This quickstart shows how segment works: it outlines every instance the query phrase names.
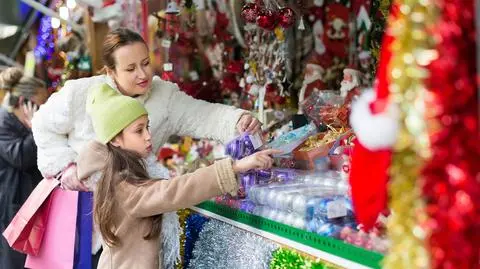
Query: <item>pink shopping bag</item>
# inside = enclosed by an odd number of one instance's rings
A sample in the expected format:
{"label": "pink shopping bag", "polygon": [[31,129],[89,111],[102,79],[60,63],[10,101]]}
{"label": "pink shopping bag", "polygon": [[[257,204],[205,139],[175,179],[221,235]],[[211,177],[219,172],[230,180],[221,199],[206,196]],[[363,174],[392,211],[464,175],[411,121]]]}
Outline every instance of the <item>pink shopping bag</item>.
{"label": "pink shopping bag", "polygon": [[16,250],[23,253],[33,255],[37,255],[41,246],[42,241],[51,204],[51,194],[59,183],[59,181],[54,179],[43,179],[36,187],[19,210],[3,233],[3,235],[11,247]]}
{"label": "pink shopping bag", "polygon": [[51,205],[43,240],[41,248],[37,256],[27,255],[25,267],[35,269],[72,269],[74,262],[75,235],[78,201],[78,192],[74,191],[67,191],[57,188],[51,193]]}

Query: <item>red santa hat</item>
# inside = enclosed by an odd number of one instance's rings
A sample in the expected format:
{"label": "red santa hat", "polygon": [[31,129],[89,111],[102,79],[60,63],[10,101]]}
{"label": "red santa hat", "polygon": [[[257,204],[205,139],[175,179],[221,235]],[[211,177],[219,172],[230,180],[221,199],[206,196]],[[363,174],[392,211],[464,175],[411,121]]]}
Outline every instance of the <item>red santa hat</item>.
{"label": "red santa hat", "polygon": [[[398,130],[398,108],[390,100],[388,68],[392,53],[391,46],[393,38],[387,29],[382,44],[379,67],[377,73],[377,82],[373,90],[364,92],[352,105],[352,112],[350,118],[350,123],[357,137],[352,157],[350,180],[352,195],[357,221],[365,226],[366,230],[372,229],[378,216],[387,207],[387,190],[388,172],[391,160],[392,148],[396,141]],[[398,6],[392,5],[389,21],[390,23],[398,15]]]}

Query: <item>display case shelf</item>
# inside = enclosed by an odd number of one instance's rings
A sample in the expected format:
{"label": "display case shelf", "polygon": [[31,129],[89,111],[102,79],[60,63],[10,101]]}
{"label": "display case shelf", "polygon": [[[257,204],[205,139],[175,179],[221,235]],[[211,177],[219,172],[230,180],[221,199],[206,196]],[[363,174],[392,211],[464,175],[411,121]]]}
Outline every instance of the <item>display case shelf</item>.
{"label": "display case shelf", "polygon": [[254,215],[223,205],[218,204],[212,201],[207,201],[191,208],[195,211],[202,214],[219,220],[285,245],[332,263],[347,268],[380,268],[383,255],[379,253],[370,251],[348,244],[336,239],[322,236],[267,219],[259,216]]}

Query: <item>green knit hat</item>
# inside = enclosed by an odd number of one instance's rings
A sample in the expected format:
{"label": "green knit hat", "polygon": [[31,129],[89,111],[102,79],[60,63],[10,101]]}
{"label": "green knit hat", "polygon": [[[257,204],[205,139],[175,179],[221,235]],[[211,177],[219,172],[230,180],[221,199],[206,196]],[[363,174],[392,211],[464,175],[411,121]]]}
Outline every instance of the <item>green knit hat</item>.
{"label": "green knit hat", "polygon": [[98,141],[104,144],[109,142],[125,128],[129,126],[134,121],[140,117],[148,114],[144,106],[134,98],[122,95],[116,91],[107,84],[94,85],[89,91],[86,108],[92,120],[94,130]]}

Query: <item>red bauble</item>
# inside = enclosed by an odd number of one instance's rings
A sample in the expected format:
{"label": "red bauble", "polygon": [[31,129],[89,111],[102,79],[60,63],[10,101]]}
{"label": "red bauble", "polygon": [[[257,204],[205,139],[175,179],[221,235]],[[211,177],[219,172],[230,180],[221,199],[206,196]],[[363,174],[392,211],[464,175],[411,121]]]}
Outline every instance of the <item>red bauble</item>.
{"label": "red bauble", "polygon": [[239,75],[243,73],[244,63],[244,62],[240,60],[241,61],[232,61],[228,64],[226,68],[227,72],[234,74],[238,74]]}
{"label": "red bauble", "polygon": [[270,93],[276,93],[276,88],[274,84],[272,83],[268,83],[270,84],[265,85],[266,92],[267,94]]}
{"label": "red bauble", "polygon": [[241,15],[244,20],[249,23],[255,23],[257,18],[259,14],[259,10],[258,6],[254,3],[248,3],[242,8]]}
{"label": "red bauble", "polygon": [[277,104],[282,105],[286,103],[286,98],[283,96],[278,95],[274,98],[274,102]]}
{"label": "red bauble", "polygon": [[260,12],[259,16],[258,16],[256,21],[258,26],[266,30],[267,30],[271,31],[275,29],[277,22],[277,14],[270,10],[266,10],[261,12]]}
{"label": "red bauble", "polygon": [[164,71],[161,75],[161,79],[167,81],[174,81],[174,73],[171,71]]}
{"label": "red bauble", "polygon": [[282,8],[279,12],[279,22],[280,26],[284,28],[288,28],[295,24],[295,16],[293,11],[291,8],[285,7],[286,8]]}

